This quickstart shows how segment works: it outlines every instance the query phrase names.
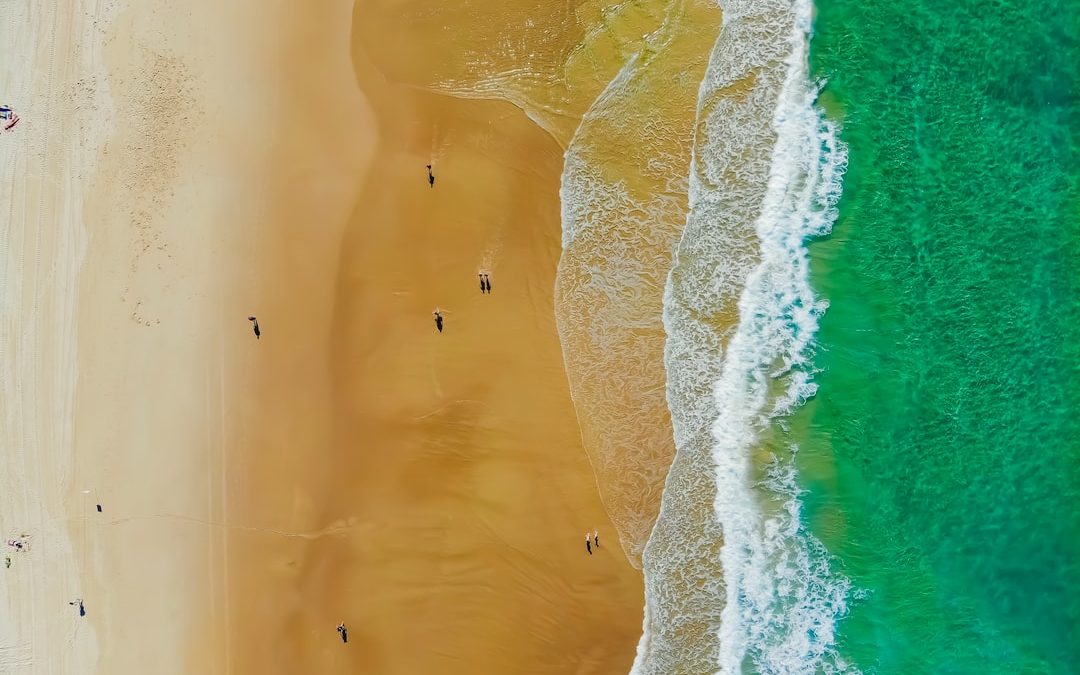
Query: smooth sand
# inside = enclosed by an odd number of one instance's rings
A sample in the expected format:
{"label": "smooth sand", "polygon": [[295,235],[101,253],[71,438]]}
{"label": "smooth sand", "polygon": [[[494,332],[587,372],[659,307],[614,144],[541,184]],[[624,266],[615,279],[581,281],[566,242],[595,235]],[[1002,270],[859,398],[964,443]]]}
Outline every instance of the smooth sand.
{"label": "smooth sand", "polygon": [[83,593],[79,572],[88,562],[73,529],[83,513],[82,477],[72,459],[75,445],[73,418],[77,381],[76,358],[77,281],[87,242],[82,217],[85,180],[102,141],[102,128],[84,122],[82,111],[101,107],[105,100],[94,88],[95,75],[103,70],[100,23],[109,21],[107,3],[87,2],[42,3],[23,0],[5,3],[0,21],[0,100],[14,107],[22,119],[10,133],[0,133],[0,535],[3,540],[26,535],[30,550],[19,553],[4,545],[5,566],[0,567],[0,674],[89,672],[97,655],[94,626],[79,618],[77,610],[68,604]]}
{"label": "smooth sand", "polygon": [[[285,535],[299,521],[288,503],[265,514],[243,510],[244,497],[253,490],[289,494],[294,474],[274,473],[274,443],[263,443],[260,434],[307,423],[302,410],[319,405],[308,384],[325,378],[316,365],[327,343],[337,247],[370,151],[370,119],[347,59],[351,3],[233,2],[226,7],[208,1],[174,6],[137,6],[122,13],[109,30],[109,73],[116,109],[115,132],[105,147],[87,218],[91,233],[80,318],[79,462],[107,506],[90,538],[102,631],[100,673],[237,673],[252,645],[235,630],[244,583],[261,575],[266,560],[246,554],[239,532],[283,522]],[[273,387],[252,388],[254,372],[273,369],[277,385],[294,393],[293,404],[257,420],[245,414],[251,400],[271,399]],[[303,457],[305,437],[285,430],[274,441]],[[281,365],[308,348],[308,367],[283,371]],[[267,339],[256,342],[246,316],[258,315]]]}
{"label": "smooth sand", "polygon": [[[248,489],[231,507],[269,528],[303,530],[304,536],[287,539],[262,531],[234,533],[234,567],[249,572],[235,592],[234,638],[253,648],[236,656],[235,672],[422,673],[626,672],[641,628],[641,580],[622,555],[599,499],[569,398],[552,308],[554,276],[560,250],[558,186],[562,154],[556,143],[517,109],[505,103],[460,100],[387,84],[365,56],[379,45],[357,44],[357,72],[378,119],[380,143],[337,259],[333,336],[329,352],[273,346],[251,386],[261,392],[248,414],[261,422],[246,450],[259,456]],[[330,372],[333,388],[329,408],[315,381],[292,387],[281,372]],[[583,533],[598,527],[607,544],[591,558],[585,550]],[[477,275],[489,271],[494,293],[481,295]],[[333,629],[342,620],[349,627],[350,643],[342,645]],[[438,306],[445,316],[445,332],[437,333],[431,312]],[[426,185],[426,163],[434,163],[436,187]],[[274,311],[288,316],[298,305],[281,302]],[[328,411],[333,416],[328,436],[322,426]],[[280,340],[268,332],[263,349]]]}
{"label": "smooth sand", "polygon": [[[1,136],[4,217],[0,234],[2,461],[0,519],[5,535],[28,532],[32,548],[0,572],[0,673],[232,673],[230,654],[250,648],[231,637],[231,582],[248,571],[231,563],[228,532],[260,524],[231,516],[227,492],[247,490],[245,464],[231,462],[244,431],[230,425],[232,410],[251,393],[242,389],[256,344],[247,321],[283,276],[291,289],[319,299],[266,328],[285,335],[328,329],[338,243],[370,152],[370,121],[348,60],[351,2],[311,5],[247,0],[229,3],[124,4],[100,2],[20,3],[5,11],[3,89],[0,95],[24,117],[15,133]],[[66,603],[77,596],[86,600],[85,619]],[[299,258],[319,273],[298,274],[290,259]],[[306,232],[284,249],[286,234]]]}
{"label": "smooth sand", "polygon": [[687,171],[697,88],[719,24],[719,11],[714,2],[654,0],[614,3],[604,0],[482,0],[437,4],[416,0],[361,0],[357,28],[358,44],[372,45],[366,53],[385,79],[460,97],[508,100],[519,106],[578,160],[567,184],[567,216],[576,241],[567,250],[556,285],[556,310],[577,417],[605,507],[618,531],[620,544],[634,566],[641,567],[641,554],[659,510],[660,496],[675,447],[667,408],[660,304],[673,245],[685,223]]}

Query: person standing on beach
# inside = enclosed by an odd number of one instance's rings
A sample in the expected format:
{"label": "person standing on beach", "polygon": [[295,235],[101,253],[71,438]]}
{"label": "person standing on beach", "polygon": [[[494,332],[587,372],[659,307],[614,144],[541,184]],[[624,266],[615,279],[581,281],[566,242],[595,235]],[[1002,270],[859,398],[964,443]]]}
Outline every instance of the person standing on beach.
{"label": "person standing on beach", "polygon": [[480,289],[482,293],[482,294],[486,292],[486,287],[483,273],[479,273],[478,276],[480,280]]}
{"label": "person standing on beach", "polygon": [[433,189],[435,178],[432,172],[432,165],[428,164],[426,166],[428,173],[428,178],[429,186]]}
{"label": "person standing on beach", "polygon": [[82,598],[77,598],[76,600],[69,602],[69,605],[78,607],[80,617],[81,616],[85,616],[85,610]]}
{"label": "person standing on beach", "polygon": [[433,313],[435,318],[435,322],[437,329],[440,333],[443,331],[443,318],[440,311],[437,308]]}
{"label": "person standing on beach", "polygon": [[592,555],[591,539],[589,533],[586,533],[585,537],[586,547],[588,554]]}
{"label": "person standing on beach", "polygon": [[598,530],[594,530],[593,537],[594,544],[595,548],[599,549],[600,547],[598,534]]}
{"label": "person standing on beach", "polygon": [[491,284],[489,276],[486,272],[483,275],[482,284],[485,288],[487,293],[490,294],[491,292]]}
{"label": "person standing on beach", "polygon": [[342,621],[337,627],[337,631],[340,635],[343,643],[347,643],[348,638],[347,629]]}
{"label": "person standing on beach", "polygon": [[261,333],[260,327],[256,317],[254,316],[249,316],[248,320],[252,322],[253,326],[253,331],[257,339],[260,339]]}

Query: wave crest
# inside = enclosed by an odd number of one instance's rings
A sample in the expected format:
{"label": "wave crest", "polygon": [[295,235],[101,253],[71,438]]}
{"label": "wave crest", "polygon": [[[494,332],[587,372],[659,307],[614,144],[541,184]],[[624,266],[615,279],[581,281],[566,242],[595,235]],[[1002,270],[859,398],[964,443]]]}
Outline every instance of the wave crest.
{"label": "wave crest", "polygon": [[808,80],[807,63],[811,7],[805,0],[735,1],[721,3],[725,19],[699,98],[695,161],[690,186],[691,210],[665,294],[664,320],[667,331],[668,395],[678,450],[665,490],[661,515],[645,552],[647,620],[633,673],[719,672],[808,673],[849,670],[835,650],[835,622],[844,612],[850,582],[832,573],[825,548],[801,524],[792,445],[772,451],[764,466],[753,467],[751,459],[779,437],[778,420],[815,393],[809,361],[817,322],[826,305],[812,296],[806,240],[830,231],[846,158],[833,126],[815,107],[817,91]]}

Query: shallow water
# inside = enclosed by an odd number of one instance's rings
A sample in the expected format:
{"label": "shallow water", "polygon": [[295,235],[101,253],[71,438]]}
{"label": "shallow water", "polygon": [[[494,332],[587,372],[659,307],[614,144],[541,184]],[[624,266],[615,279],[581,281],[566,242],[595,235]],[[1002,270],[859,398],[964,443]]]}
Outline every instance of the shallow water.
{"label": "shallow water", "polygon": [[[558,7],[522,0],[485,14],[478,3],[413,9],[406,22],[435,41],[462,39],[439,28],[450,18],[482,35],[443,64],[372,54],[389,78],[460,97],[509,99],[568,150],[562,180],[563,255],[555,310],[576,410],[601,493],[632,562],[644,548],[646,621],[634,672],[1065,672],[1080,659],[1080,428],[1078,256],[1080,2],[1069,0],[985,4],[824,0],[817,3],[809,70],[805,64],[810,5],[788,0],[719,2],[725,14],[720,37],[706,1],[577,2]],[[669,456],[675,449],[655,530],[650,530]],[[838,218],[831,234],[838,183],[847,161]],[[815,78],[828,82],[816,101]]]}
{"label": "shallow water", "polygon": [[663,26],[649,37],[589,109],[567,150],[561,184],[563,248],[556,288],[556,313],[568,376],[582,434],[607,510],[619,529],[622,546],[636,567],[660,506],[660,495],[674,449],[665,393],[664,342],[662,298],[674,248],[685,225],[695,97],[719,23],[719,9],[708,0],[677,0],[670,2]]}
{"label": "shallow water", "polygon": [[699,92],[698,122],[689,192],[691,209],[665,295],[664,317],[667,334],[668,397],[679,450],[664,494],[663,509],[646,551],[646,626],[634,672],[807,672],[840,667],[833,644],[836,617],[842,614],[849,583],[831,572],[822,546],[802,525],[789,439],[780,438],[776,424],[813,390],[807,373],[808,348],[822,309],[808,285],[808,260],[803,241],[829,231],[844,164],[844,149],[814,103],[816,93],[806,75],[810,4],[784,2],[724,2],[725,21]]}

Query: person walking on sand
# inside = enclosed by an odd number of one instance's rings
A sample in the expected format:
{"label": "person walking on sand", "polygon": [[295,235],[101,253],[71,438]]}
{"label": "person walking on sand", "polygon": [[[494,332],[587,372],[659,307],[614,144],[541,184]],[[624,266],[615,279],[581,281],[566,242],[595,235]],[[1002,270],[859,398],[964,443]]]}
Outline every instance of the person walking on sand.
{"label": "person walking on sand", "polygon": [[76,600],[69,602],[69,605],[78,607],[80,617],[81,616],[85,616],[85,610],[82,598],[77,598]]}
{"label": "person walking on sand", "polygon": [[436,309],[433,313],[435,318],[435,322],[437,329],[440,333],[443,331],[443,318],[441,314],[440,310]]}
{"label": "person walking on sand", "polygon": [[482,293],[482,294],[486,292],[486,287],[484,277],[485,276],[483,273],[479,273],[478,275],[480,282],[480,289]]}
{"label": "person walking on sand", "polygon": [[428,164],[426,166],[428,173],[428,178],[429,186],[433,189],[435,178],[432,172],[432,165]]}
{"label": "person walking on sand", "polygon": [[490,280],[489,275],[485,272],[483,281],[486,287],[486,291],[489,295],[492,289]]}
{"label": "person walking on sand", "polygon": [[599,549],[600,547],[598,534],[598,530],[594,530],[593,536],[594,548]]}
{"label": "person walking on sand", "polygon": [[336,630],[340,635],[343,643],[347,643],[348,639],[347,629],[342,621],[337,627]]}
{"label": "person walking on sand", "polygon": [[585,537],[586,547],[588,554],[592,555],[593,553],[591,545],[591,539],[589,533],[586,533]]}
{"label": "person walking on sand", "polygon": [[253,331],[257,339],[260,339],[261,333],[260,327],[256,317],[254,316],[249,316],[248,319],[253,325]]}

